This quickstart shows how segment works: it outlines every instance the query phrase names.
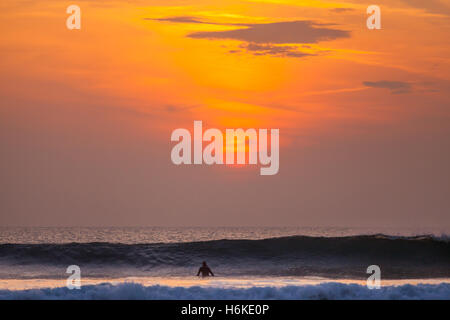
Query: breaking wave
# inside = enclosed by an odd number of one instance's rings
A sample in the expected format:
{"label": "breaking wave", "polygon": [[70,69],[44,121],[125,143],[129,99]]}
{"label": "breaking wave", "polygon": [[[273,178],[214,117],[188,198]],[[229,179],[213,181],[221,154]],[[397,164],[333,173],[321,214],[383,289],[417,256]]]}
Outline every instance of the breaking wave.
{"label": "breaking wave", "polygon": [[450,243],[447,238],[438,238],[431,236],[395,237],[379,234],[341,237],[318,237],[296,236],[258,240],[220,240],[197,242],[133,244],[105,243],[30,244],[0,244],[0,264],[8,266],[40,265],[55,266],[76,264],[82,266],[98,266],[112,269],[117,268],[139,269],[149,273],[165,270],[170,273],[181,274],[198,266],[201,261],[206,260],[215,271],[222,275],[316,276],[335,277],[366,277],[366,267],[375,263],[382,268],[384,278],[409,278],[416,277],[437,278],[450,276]]}

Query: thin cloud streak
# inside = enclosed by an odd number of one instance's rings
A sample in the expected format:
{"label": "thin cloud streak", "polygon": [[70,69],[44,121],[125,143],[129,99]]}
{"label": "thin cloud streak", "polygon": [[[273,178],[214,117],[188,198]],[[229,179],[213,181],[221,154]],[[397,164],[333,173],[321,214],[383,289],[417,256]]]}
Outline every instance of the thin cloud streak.
{"label": "thin cloud streak", "polygon": [[375,88],[388,89],[390,90],[392,94],[398,94],[409,93],[412,91],[412,87],[410,83],[406,82],[398,81],[392,81],[383,80],[379,81],[364,81],[363,84],[368,87]]}

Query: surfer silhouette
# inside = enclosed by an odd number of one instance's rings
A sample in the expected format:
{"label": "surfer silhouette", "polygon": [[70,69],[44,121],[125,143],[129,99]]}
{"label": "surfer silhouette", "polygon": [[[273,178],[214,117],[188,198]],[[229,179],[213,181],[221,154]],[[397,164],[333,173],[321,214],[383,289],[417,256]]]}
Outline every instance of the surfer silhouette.
{"label": "surfer silhouette", "polygon": [[202,277],[208,277],[209,275],[214,276],[213,272],[211,270],[205,261],[204,262],[203,260],[202,265],[199,269],[197,275],[198,277],[201,274]]}

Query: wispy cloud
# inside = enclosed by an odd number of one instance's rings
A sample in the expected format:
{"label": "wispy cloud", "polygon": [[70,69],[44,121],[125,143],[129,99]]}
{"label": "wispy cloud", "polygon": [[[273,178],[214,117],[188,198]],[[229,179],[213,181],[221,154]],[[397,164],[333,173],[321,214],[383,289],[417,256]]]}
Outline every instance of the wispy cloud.
{"label": "wispy cloud", "polygon": [[347,8],[341,7],[339,8],[334,8],[330,9],[331,12],[338,13],[352,12],[356,10],[353,8]]}
{"label": "wispy cloud", "polygon": [[320,41],[327,41],[342,38],[349,38],[351,34],[347,31],[330,28],[325,25],[316,23],[312,21],[291,21],[289,22],[280,22],[260,24],[249,24],[246,28],[224,31],[217,31],[197,32],[187,35],[192,38],[217,39],[231,39],[245,41],[251,43],[280,44],[295,44],[316,43]]}
{"label": "wispy cloud", "polygon": [[[212,31],[196,32],[188,34],[188,37],[196,39],[212,39],[216,40],[227,39],[237,40],[245,42],[237,48],[227,51],[230,53],[240,53],[244,52],[259,56],[263,55],[277,57],[286,57],[299,58],[318,55],[310,49],[307,53],[301,49],[310,48],[307,44],[313,44],[323,41],[328,41],[340,38],[346,38],[350,37],[350,32],[333,28],[331,24],[322,24],[311,21],[297,21],[262,23],[241,23],[211,22],[197,17],[187,16],[174,16],[176,17],[154,18],[144,18],[147,20],[175,23],[197,24],[220,25],[243,27],[238,29],[223,31]],[[298,48],[300,44],[303,48]]]}
{"label": "wispy cloud", "polygon": [[[431,13],[441,14],[448,15],[450,14],[450,6],[447,1],[435,0],[399,0],[403,3],[415,8],[419,8]],[[443,3],[446,2],[448,3]]]}
{"label": "wispy cloud", "polygon": [[412,90],[412,86],[411,84],[407,82],[397,81],[392,81],[383,80],[379,81],[364,81],[363,84],[367,87],[375,88],[388,89],[390,90],[392,94],[399,94],[410,93]]}
{"label": "wispy cloud", "polygon": [[170,105],[166,105],[164,109],[168,112],[171,113],[176,113],[185,111],[189,111],[192,109],[196,107],[197,106],[188,106],[171,104]]}
{"label": "wispy cloud", "polygon": [[208,21],[200,19],[200,18],[188,16],[174,16],[176,17],[156,18],[144,18],[144,20],[148,20],[164,22],[180,23],[195,24],[199,24],[218,25],[241,26],[250,26],[249,24],[237,23],[221,23]]}
{"label": "wispy cloud", "polygon": [[[315,54],[309,53],[301,51],[298,47],[294,46],[285,46],[287,45],[278,46],[267,44],[247,43],[249,44],[244,44],[239,47],[249,53],[260,56],[263,55],[273,56],[280,57],[289,57],[298,58],[317,55]],[[239,50],[231,50],[234,52],[239,52]]]}

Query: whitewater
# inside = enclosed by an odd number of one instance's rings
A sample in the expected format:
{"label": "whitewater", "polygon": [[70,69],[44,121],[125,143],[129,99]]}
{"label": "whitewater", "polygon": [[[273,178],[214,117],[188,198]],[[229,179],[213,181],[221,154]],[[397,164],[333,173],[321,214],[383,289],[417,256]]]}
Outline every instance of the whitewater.
{"label": "whitewater", "polygon": [[[174,228],[99,228],[95,229],[56,228],[27,229],[4,229],[0,237],[0,299],[240,299],[450,299],[450,240],[445,234],[411,232],[396,234],[343,229],[247,228]],[[69,290],[66,286],[66,268],[70,265],[80,266],[82,286],[80,290]],[[381,270],[381,289],[371,289],[366,286],[368,265],[378,265]],[[202,261],[207,261],[217,277],[205,279],[194,277]]]}
{"label": "whitewater", "polygon": [[369,289],[365,286],[356,284],[347,284],[334,282],[315,285],[272,287],[226,288],[203,287],[199,286],[185,287],[176,287],[156,285],[146,286],[136,283],[124,283],[116,284],[106,283],[84,286],[79,290],[70,290],[66,287],[30,289],[26,290],[0,290],[0,299],[32,299],[36,300],[45,299],[65,299],[88,300],[94,299],[133,300],[158,299],[203,300],[207,299],[222,300],[264,300],[268,299],[299,300],[376,300],[433,299],[446,300],[450,299],[450,283],[433,284],[421,284],[413,285],[409,284],[398,286],[384,286],[379,289]]}

